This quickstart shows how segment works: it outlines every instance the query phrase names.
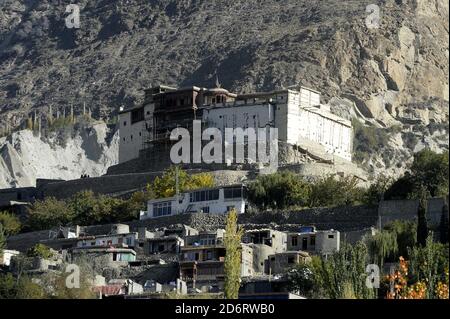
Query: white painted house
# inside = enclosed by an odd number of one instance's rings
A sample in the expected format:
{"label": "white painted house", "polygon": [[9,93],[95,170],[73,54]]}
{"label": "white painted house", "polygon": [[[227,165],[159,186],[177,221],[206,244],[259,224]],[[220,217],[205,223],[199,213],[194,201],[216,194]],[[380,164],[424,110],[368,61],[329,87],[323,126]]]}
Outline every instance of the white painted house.
{"label": "white painted house", "polygon": [[245,190],[243,185],[234,185],[230,186],[202,189],[180,193],[180,194],[173,197],[160,199],[149,200],[147,206],[147,211],[140,212],[140,220],[180,214],[184,214],[200,212],[212,214],[222,214],[226,213],[232,209],[236,210],[238,214],[244,213],[246,204],[245,199]]}

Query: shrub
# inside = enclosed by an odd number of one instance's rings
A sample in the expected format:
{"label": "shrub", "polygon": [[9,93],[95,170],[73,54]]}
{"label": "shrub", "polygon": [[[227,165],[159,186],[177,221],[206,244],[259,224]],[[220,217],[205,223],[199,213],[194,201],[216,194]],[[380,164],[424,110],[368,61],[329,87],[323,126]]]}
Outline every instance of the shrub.
{"label": "shrub", "polygon": [[0,212],[0,223],[2,226],[4,233],[5,236],[8,237],[16,234],[20,231],[22,226],[21,225],[20,221],[17,216],[14,215],[6,212]]}

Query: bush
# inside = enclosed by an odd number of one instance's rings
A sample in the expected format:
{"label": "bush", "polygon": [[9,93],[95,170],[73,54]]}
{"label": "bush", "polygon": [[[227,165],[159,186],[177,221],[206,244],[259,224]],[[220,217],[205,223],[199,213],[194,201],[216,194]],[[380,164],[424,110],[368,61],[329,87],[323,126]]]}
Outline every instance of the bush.
{"label": "bush", "polygon": [[16,234],[20,231],[22,226],[21,225],[20,221],[17,216],[14,215],[6,212],[0,212],[0,223],[2,226],[4,233],[5,236],[8,237]]}
{"label": "bush", "polygon": [[336,178],[332,176],[327,177],[317,181],[312,185],[310,199],[310,207],[328,207],[358,204],[362,202],[364,191],[357,186],[357,179],[353,177],[344,177]]}
{"label": "bush", "polygon": [[45,259],[49,259],[53,257],[54,255],[51,249],[47,246],[39,243],[34,246],[30,248],[27,252],[27,256],[30,257],[37,257]]}
{"label": "bush", "polygon": [[388,133],[386,129],[372,127],[370,126],[366,126],[357,120],[352,120],[352,124],[354,132],[354,157],[357,162],[361,163],[368,159],[369,154],[373,154],[375,152],[379,152],[387,143],[389,139]]}
{"label": "bush", "polygon": [[306,182],[300,177],[291,172],[286,171],[284,172],[258,176],[255,181],[249,184],[248,189],[248,197],[251,202],[261,209],[271,208],[276,209],[282,209],[294,205],[307,206],[311,189],[310,184]]}

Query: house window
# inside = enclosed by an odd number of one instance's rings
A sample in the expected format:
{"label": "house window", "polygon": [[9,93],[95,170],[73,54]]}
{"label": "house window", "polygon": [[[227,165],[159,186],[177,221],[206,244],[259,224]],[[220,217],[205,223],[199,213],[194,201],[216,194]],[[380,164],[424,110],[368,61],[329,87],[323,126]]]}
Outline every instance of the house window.
{"label": "house window", "polygon": [[218,200],[219,198],[219,190],[217,189],[213,190],[211,190],[199,191],[190,193],[190,202],[196,202],[205,201]]}
{"label": "house window", "polygon": [[334,235],[328,235],[328,239],[334,239]]}
{"label": "house window", "polygon": [[224,188],[224,197],[225,199],[242,198],[243,196],[243,191],[242,187],[227,187],[229,188]]}
{"label": "house window", "polygon": [[162,216],[171,215],[172,211],[171,202],[160,202],[162,203],[157,203],[153,204],[153,216],[156,217]]}
{"label": "house window", "polygon": [[293,246],[297,246],[298,244],[298,238],[299,237],[295,236],[291,238],[291,245]]}
{"label": "house window", "polygon": [[310,245],[315,245],[315,236],[311,236],[310,239]]}
{"label": "house window", "polygon": [[126,244],[129,246],[133,245],[132,244],[132,238],[131,237],[127,237],[126,240]]}
{"label": "house window", "polygon": [[123,123],[123,126],[126,126],[127,124],[127,122],[125,120]]}

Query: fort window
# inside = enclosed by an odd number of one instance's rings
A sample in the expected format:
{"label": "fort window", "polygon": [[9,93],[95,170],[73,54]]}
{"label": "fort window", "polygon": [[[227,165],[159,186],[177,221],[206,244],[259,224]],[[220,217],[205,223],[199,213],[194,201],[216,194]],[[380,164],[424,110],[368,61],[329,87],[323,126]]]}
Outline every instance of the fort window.
{"label": "fort window", "polygon": [[293,246],[297,246],[298,244],[298,238],[299,237],[295,236],[291,238],[291,245]]}
{"label": "fort window", "polygon": [[334,235],[328,235],[329,240],[330,239],[333,239],[334,237]]}
{"label": "fort window", "polygon": [[131,124],[133,124],[137,122],[145,120],[144,119],[144,109],[142,108],[134,110],[131,113]]}

